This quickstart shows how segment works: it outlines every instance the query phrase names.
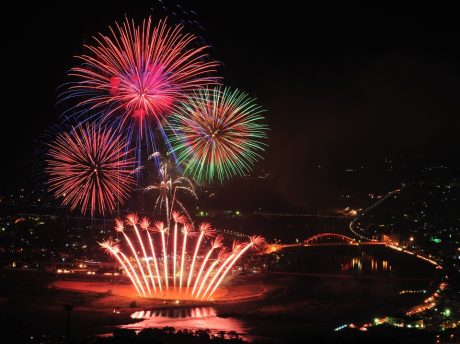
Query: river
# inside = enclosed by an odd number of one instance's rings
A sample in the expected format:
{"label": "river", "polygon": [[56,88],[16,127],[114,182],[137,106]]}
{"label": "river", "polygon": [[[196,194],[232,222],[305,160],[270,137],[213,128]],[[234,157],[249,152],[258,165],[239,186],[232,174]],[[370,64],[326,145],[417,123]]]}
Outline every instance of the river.
{"label": "river", "polygon": [[270,272],[240,276],[234,280],[232,284],[257,283],[271,286],[273,291],[263,299],[249,302],[217,304],[212,307],[167,310],[137,309],[131,316],[137,322],[120,326],[137,330],[148,328],[162,328],[166,326],[187,330],[209,329],[211,333],[235,331],[243,338],[250,341],[258,338],[283,339],[286,334],[300,338],[306,334],[323,333],[346,323],[370,321],[376,317],[391,315],[397,315],[409,307],[421,301],[436,285],[436,269],[431,265],[414,257],[385,247],[371,246],[330,246],[326,247],[298,247],[285,249],[273,258],[276,262]]}

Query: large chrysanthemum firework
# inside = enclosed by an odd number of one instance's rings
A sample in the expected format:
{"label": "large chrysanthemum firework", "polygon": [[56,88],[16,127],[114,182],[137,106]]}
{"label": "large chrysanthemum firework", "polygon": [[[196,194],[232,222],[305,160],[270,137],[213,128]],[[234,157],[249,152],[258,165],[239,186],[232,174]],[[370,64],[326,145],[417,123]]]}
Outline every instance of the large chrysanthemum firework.
{"label": "large chrysanthemum firework", "polygon": [[106,211],[111,211],[118,203],[122,203],[127,197],[134,181],[130,174],[134,165],[133,159],[129,157],[130,152],[127,148],[127,142],[112,129],[86,123],[67,132],[60,133],[54,141],[48,145],[47,164],[46,171],[49,176],[49,186],[55,197],[62,200],[62,205],[70,205],[71,210],[79,208],[84,215],[89,210],[92,216],[97,212],[102,215]]}
{"label": "large chrysanthemum firework", "polygon": [[167,116],[176,102],[184,98],[189,91],[217,82],[219,78],[212,76],[218,63],[207,60],[206,46],[194,47],[196,39],[194,35],[183,32],[182,26],[169,27],[164,19],[154,26],[150,17],[139,25],[128,19],[112,28],[110,36],[100,34],[95,38],[95,44],[85,46],[89,53],[78,57],[83,61],[83,65],[72,69],[70,75],[74,76],[77,80],[71,84],[70,89],[64,96],[79,98],[78,108],[84,110],[93,110],[92,114],[103,119],[111,119],[121,126],[130,126],[137,121],[139,125],[139,132],[142,136],[144,123],[154,124],[162,130],[161,120]]}
{"label": "large chrysanthemum firework", "polygon": [[205,181],[212,182],[217,179],[221,182],[235,175],[243,175],[249,172],[256,160],[260,157],[265,145],[262,141],[266,136],[267,126],[263,123],[262,108],[256,104],[254,100],[245,93],[238,90],[217,87],[211,90],[205,89],[198,91],[185,102],[170,118],[170,141],[180,163],[185,166],[184,172],[192,177],[198,182]]}

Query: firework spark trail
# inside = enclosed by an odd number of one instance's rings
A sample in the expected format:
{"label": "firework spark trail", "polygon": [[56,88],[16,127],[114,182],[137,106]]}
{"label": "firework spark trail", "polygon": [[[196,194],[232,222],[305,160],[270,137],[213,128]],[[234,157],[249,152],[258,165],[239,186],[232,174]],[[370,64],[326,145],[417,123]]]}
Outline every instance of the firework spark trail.
{"label": "firework spark trail", "polygon": [[126,140],[112,129],[93,124],[87,123],[74,128],[69,132],[60,133],[53,142],[48,145],[49,149],[46,160],[47,165],[46,171],[50,177],[49,182],[49,187],[55,198],[61,199],[62,205],[70,205],[71,210],[78,208],[84,215],[89,209],[92,217],[96,212],[102,215],[107,211],[111,211],[128,198],[129,192],[135,181],[130,174],[135,161],[130,157],[132,151],[128,149],[128,144]]}
{"label": "firework spark trail", "polygon": [[[191,298],[197,300],[210,299],[229,272],[231,268],[249,248],[259,246],[262,239],[258,237],[251,237],[249,243],[243,245],[234,240],[232,253],[227,255],[227,249],[222,247],[223,237],[219,235],[211,242],[211,246],[201,263],[199,271],[195,274],[198,255],[205,238],[213,236],[215,232],[208,223],[202,223],[199,227],[200,233],[196,232],[190,224],[183,222],[181,230],[181,258],[178,274],[178,281],[172,292],[169,288],[168,269],[172,269],[173,260],[168,258],[166,240],[165,236],[169,233],[163,222],[156,222],[153,228],[150,228],[150,221],[145,217],[140,220],[136,214],[132,213],[126,216],[126,222],[132,229],[132,234],[128,235],[122,220],[116,219],[115,231],[122,233],[130,254],[129,258],[124,254],[116,243],[110,239],[100,244],[109,253],[119,262],[136,290],[140,297],[188,298],[189,288],[193,285]],[[150,231],[156,231],[158,240],[161,236],[164,274],[161,274],[155,250],[154,238]],[[186,218],[175,212],[174,219],[178,226]],[[213,262],[208,264],[216,248],[221,248]],[[144,239],[148,239],[148,245],[152,256],[149,257]],[[151,260],[153,261],[157,277],[152,273]],[[192,244],[187,238],[198,236]],[[142,253],[147,268],[143,267],[144,263],[138,251]],[[188,251],[186,246],[192,246],[195,248]],[[146,235],[141,234],[141,229],[147,231]]]}
{"label": "firework spark trail", "polygon": [[177,263],[177,239],[178,225],[179,223],[183,224],[187,221],[186,220],[180,213],[173,211],[171,215],[174,221],[174,230],[173,237],[174,235],[173,242],[173,277],[174,287],[176,287],[176,283],[177,273],[176,269]]}
{"label": "firework spark trail", "polygon": [[180,281],[179,283],[180,287],[180,291],[182,288],[183,271],[184,265],[185,255],[186,245],[187,235],[185,226],[187,226],[184,223],[183,234],[183,245],[181,258],[180,273],[179,277]]}
{"label": "firework spark trail", "polygon": [[202,263],[196,278],[195,281],[194,286],[192,290],[192,297],[195,293],[196,288],[199,284],[200,278],[206,265],[206,264],[214,250],[221,247],[222,245],[223,237],[219,235],[215,239],[211,246],[211,248],[206,255],[205,258]]}
{"label": "firework spark trail", "polygon": [[[183,204],[175,197],[173,199],[172,205],[174,205],[174,203],[177,203],[181,209],[186,215],[186,219],[187,218],[189,222],[193,224],[192,218],[191,217],[189,213]],[[172,207],[171,208],[172,210]]]}
{"label": "firework spark trail", "polygon": [[[120,254],[126,262],[130,268],[131,271],[135,277],[139,287],[140,287],[141,290],[144,297],[148,297],[147,296],[144,289],[142,285],[142,283],[137,273],[129,260],[126,256],[121,250],[119,253],[121,253]],[[128,273],[129,275],[129,272]]]}
{"label": "firework spark trail", "polygon": [[178,198],[179,194],[191,196],[195,199],[197,199],[193,184],[188,178],[182,177],[175,177],[173,174],[173,170],[171,167],[171,163],[159,154],[157,156],[161,158],[159,172],[159,181],[144,188],[144,191],[153,191],[158,193],[155,202],[154,212],[160,212],[164,208],[166,213],[167,227],[170,227],[171,218],[173,218],[173,213],[177,213],[175,205],[177,204],[181,210],[186,214],[191,224],[192,222],[190,216],[185,208]]}
{"label": "firework spark trail", "polygon": [[[126,272],[128,276],[136,290],[140,296],[141,292],[132,274],[128,269],[124,262],[120,257],[118,254],[122,254],[123,253],[119,251],[119,248],[110,241],[106,241],[98,244],[102,247],[109,251],[117,260],[121,265]],[[131,269],[133,273],[135,271],[134,270],[131,265]],[[126,261],[126,257],[123,255],[125,259]]]}
{"label": "firework spark trail", "polygon": [[167,195],[165,201],[166,213],[167,227],[170,228],[171,221],[170,220],[170,215],[169,202],[169,198]]}
{"label": "firework spark trail", "polygon": [[[247,244],[244,248],[240,250],[240,251],[233,259],[228,265],[224,272],[221,275],[219,279],[209,294],[207,298],[208,301],[212,295],[216,290],[217,288],[221,283],[229,271],[236,262],[248,249],[252,247],[252,244]],[[206,296],[207,292],[214,282],[214,279],[218,276],[220,272],[216,274],[214,278],[209,285],[208,288],[202,296],[202,299]]]}
{"label": "firework spark trail", "polygon": [[191,265],[188,276],[187,285],[187,289],[186,294],[188,294],[188,291],[192,277],[194,273],[194,269],[196,257],[200,246],[200,244],[204,235],[204,231],[201,231],[197,241],[193,256]]}
{"label": "firework spark trail", "polygon": [[201,291],[204,287],[207,280],[208,280],[209,276],[214,269],[221,260],[222,259],[216,258],[215,260],[210,266],[205,274],[203,278],[200,286],[195,296],[195,297],[197,300],[200,296]]}
{"label": "firework spark trail", "polygon": [[[141,247],[142,252],[144,255],[145,262],[147,266],[151,277],[150,265],[149,265],[147,256],[143,241],[138,230],[137,226],[138,218],[136,214],[129,214],[127,217],[128,222],[132,225],[134,229],[139,243]],[[143,269],[142,264],[140,264],[140,259],[136,255],[136,259],[140,265],[140,268],[144,278],[149,295],[151,295],[150,285],[149,284],[146,276]],[[155,285],[153,285],[155,292],[156,290]],[[153,279],[152,277],[152,281],[153,283]]]}
{"label": "firework spark trail", "polygon": [[209,223],[202,223],[200,226],[200,232],[195,248],[188,276],[187,284],[186,295],[188,295],[188,293],[192,278],[193,278],[196,259],[201,243],[202,240],[205,235],[210,236],[214,234],[214,231],[211,230],[211,227]]}
{"label": "firework spark trail", "polygon": [[[196,194],[192,183],[189,178],[181,177],[173,181],[172,184],[173,191],[173,196],[171,204],[171,210],[173,209],[174,205],[174,203],[177,203],[182,211],[185,213],[186,217],[193,226],[193,222],[191,217],[189,213],[186,208],[178,198],[176,194],[177,194],[177,191],[181,191],[182,190],[192,196],[193,198],[198,199],[197,195]],[[183,186],[184,184],[188,184],[190,186]]]}
{"label": "firework spark trail", "polygon": [[150,296],[151,294],[148,282],[143,268],[140,260],[137,253],[135,248],[132,243],[129,237],[125,232],[124,229],[120,230],[119,230],[120,228],[117,224],[117,230],[120,231],[123,235],[129,246],[134,257],[135,258],[143,278],[146,286]]}
{"label": "firework spark trail", "polygon": [[[197,294],[197,298],[199,298],[202,300],[209,290],[217,278],[228,263],[232,260],[235,255],[235,253],[238,249],[238,248],[237,244],[233,251],[225,260],[221,265],[211,280],[208,284],[203,294],[200,295],[200,289]],[[201,290],[203,286],[206,279],[204,279],[202,285],[200,288]],[[211,269],[210,268],[207,274],[208,276],[209,274]]]}
{"label": "firework spark trail", "polygon": [[[209,300],[213,294],[222,282],[225,277],[229,271],[232,267],[248,249],[253,248],[255,248],[262,245],[265,241],[262,237],[258,236],[254,236],[250,237],[250,242],[246,244],[244,248],[240,250],[225,270],[209,294],[207,298]],[[206,294],[206,291],[203,295],[203,298]],[[211,281],[210,286],[213,285]]]}
{"label": "firework spark trail", "polygon": [[[141,246],[144,256],[145,261],[149,272],[149,276],[155,293],[156,293],[156,287],[151,269],[151,265],[148,258],[145,248],[143,244],[143,241],[137,228],[136,224],[134,224],[134,226],[136,233],[138,239],[141,244]],[[150,224],[149,220],[148,219],[144,217],[141,222],[140,224],[142,229],[143,229],[148,232],[148,228]]]}
{"label": "firework spark trail", "polygon": [[174,227],[174,233],[173,246],[174,244],[173,253],[173,279],[174,289],[176,286],[176,278],[177,274],[176,270],[177,258],[177,229],[178,225],[176,220],[175,222]]}
{"label": "firework spark trail", "polygon": [[183,235],[183,240],[181,260],[180,270],[179,283],[179,290],[181,294],[182,290],[182,284],[184,271],[185,255],[186,249],[187,237],[190,236],[194,235],[194,233],[192,230],[191,226],[188,224],[184,224],[183,227],[182,231]]}
{"label": "firework spark trail", "polygon": [[151,235],[150,234],[149,229],[146,229],[150,247],[152,256],[153,258],[155,269],[157,277],[158,284],[159,286],[160,292],[162,292],[162,287],[160,274],[158,266],[158,264],[154,247]]}
{"label": "firework spark trail", "polygon": [[161,235],[162,244],[163,250],[163,259],[164,275],[164,279],[166,287],[166,290],[169,291],[168,273],[167,260],[167,255],[165,237],[166,228],[164,227],[164,223],[160,222],[157,222],[156,225],[157,229],[160,231]]}
{"label": "firework spark trail", "polygon": [[[121,250],[119,250],[120,256],[121,254],[123,258],[130,268],[130,269],[132,273],[135,277],[138,283],[139,288],[142,290],[142,294],[146,297],[146,294],[141,281],[136,271],[130,261],[126,256]],[[117,232],[121,232],[130,245],[129,245],[132,251],[133,251],[133,247],[130,241],[125,232],[123,221],[119,219],[115,219],[115,229]],[[129,275],[129,271],[127,271],[128,273]]]}

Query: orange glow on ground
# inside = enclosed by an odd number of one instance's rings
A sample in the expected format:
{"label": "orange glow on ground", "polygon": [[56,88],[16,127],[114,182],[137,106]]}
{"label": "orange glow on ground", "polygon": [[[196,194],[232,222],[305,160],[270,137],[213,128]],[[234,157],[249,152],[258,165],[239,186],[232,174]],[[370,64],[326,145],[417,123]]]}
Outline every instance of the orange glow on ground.
{"label": "orange glow on ground", "polygon": [[[140,298],[132,285],[128,284],[114,283],[98,281],[84,281],[60,280],[50,284],[49,287],[54,288],[81,292],[98,293],[105,293],[109,292],[116,296],[125,297],[141,300],[146,300],[150,299]],[[244,285],[232,286],[230,289],[224,286],[217,289],[213,296],[213,301],[224,302],[258,298],[263,297],[266,291],[264,287],[260,285],[249,284],[251,285]],[[164,294],[164,296],[160,299],[151,297],[152,299],[159,300],[184,300],[196,302],[200,302],[190,297],[191,291],[190,289],[188,298],[183,290],[182,294],[175,292],[171,286],[169,292]]]}

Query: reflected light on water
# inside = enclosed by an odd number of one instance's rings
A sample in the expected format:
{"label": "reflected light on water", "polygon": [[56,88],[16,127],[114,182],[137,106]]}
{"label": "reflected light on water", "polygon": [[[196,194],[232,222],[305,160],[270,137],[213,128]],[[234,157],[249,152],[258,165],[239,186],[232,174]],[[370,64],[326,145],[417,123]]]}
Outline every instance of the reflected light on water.
{"label": "reflected light on water", "polygon": [[345,272],[349,271],[353,273],[357,273],[360,274],[364,272],[373,274],[376,273],[378,274],[383,273],[391,273],[392,268],[388,261],[384,260],[376,259],[369,255],[363,255],[360,257],[355,257],[346,263],[342,265],[342,271]]}
{"label": "reflected light on water", "polygon": [[238,319],[227,317],[225,318],[219,317],[213,307],[196,307],[192,308],[161,309],[151,310],[143,310],[137,311],[131,314],[131,318],[139,321],[135,323],[120,326],[120,328],[129,329],[133,329],[139,331],[144,329],[153,328],[173,327],[177,330],[204,330],[209,329],[214,335],[221,331],[227,332],[234,331],[239,334],[242,339],[247,340],[253,339],[247,335],[248,331],[248,327],[244,325],[244,323]]}
{"label": "reflected light on water", "polygon": [[133,319],[139,319],[160,318],[164,317],[171,318],[194,318],[213,317],[217,316],[217,315],[213,307],[196,307],[194,308],[168,309],[148,310],[147,311],[143,310],[132,313],[130,317]]}

